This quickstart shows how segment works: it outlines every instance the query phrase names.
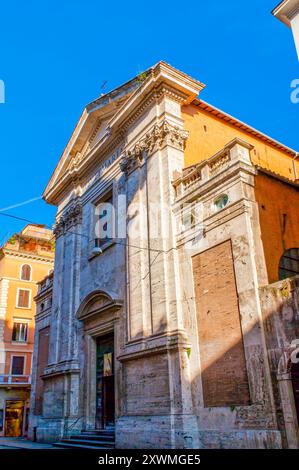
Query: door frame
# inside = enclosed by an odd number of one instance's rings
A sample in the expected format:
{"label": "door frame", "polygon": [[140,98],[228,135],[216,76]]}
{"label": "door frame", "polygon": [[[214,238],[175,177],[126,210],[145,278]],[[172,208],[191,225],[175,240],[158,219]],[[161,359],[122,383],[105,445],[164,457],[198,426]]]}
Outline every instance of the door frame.
{"label": "door frame", "polygon": [[[101,345],[102,337],[105,341],[105,339],[109,338],[113,344],[112,356],[113,360],[113,372],[112,376],[113,380],[113,394],[115,395],[115,358],[114,335],[114,331],[103,335],[98,336],[95,338],[96,344],[96,359],[95,363],[96,385],[96,410],[97,408],[97,394],[98,376],[97,378],[98,372],[97,364],[98,356],[98,350],[100,343]],[[105,422],[106,418],[105,414],[106,408],[106,399],[107,399],[104,388],[105,388],[105,378],[103,375],[102,380],[103,389],[102,394],[102,415],[100,421],[101,429],[105,429],[107,423]],[[115,420],[115,396],[114,397],[114,422]],[[99,417],[98,415],[96,422]]]}
{"label": "door frame", "polygon": [[96,387],[97,383],[96,376],[97,342],[98,338],[113,334],[114,341],[113,361],[114,371],[114,388],[115,410],[115,418],[116,420],[117,412],[118,392],[116,376],[117,372],[116,363],[116,323],[114,319],[106,325],[100,325],[92,330],[85,334],[86,349],[86,359],[87,365],[86,370],[85,393],[85,429],[94,429],[96,421]]}
{"label": "door frame", "polygon": [[22,412],[21,434],[21,435],[17,437],[21,437],[24,436],[25,420],[25,413],[27,408],[26,404],[26,400],[22,399],[14,398],[9,398],[5,400],[4,414],[3,419],[3,437],[8,437],[10,436],[6,436],[6,414],[7,406],[8,402],[21,402],[23,403]]}
{"label": "door frame", "polygon": [[114,365],[115,403],[115,419],[116,421],[119,413],[119,399],[120,395],[119,390],[120,382],[120,364],[117,359],[119,348],[119,335],[118,337],[120,313],[123,309],[123,301],[110,293],[100,290],[96,290],[89,293],[81,303],[76,314],[77,319],[83,323],[84,353],[84,377],[82,407],[83,428],[87,429],[94,429],[96,416],[96,354],[97,350],[96,341],[98,337],[106,335],[110,333],[114,333]]}

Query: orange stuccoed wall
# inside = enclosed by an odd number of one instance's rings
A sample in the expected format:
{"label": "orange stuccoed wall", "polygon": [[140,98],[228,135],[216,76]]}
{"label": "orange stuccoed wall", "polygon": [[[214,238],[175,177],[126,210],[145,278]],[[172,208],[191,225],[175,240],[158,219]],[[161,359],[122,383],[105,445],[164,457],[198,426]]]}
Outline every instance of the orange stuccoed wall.
{"label": "orange stuccoed wall", "polygon": [[261,232],[268,273],[269,282],[272,283],[278,280],[278,268],[280,259],[285,250],[292,248],[299,247],[299,190],[272,177],[259,173],[255,179],[255,187],[256,199],[258,203],[260,216]]}
{"label": "orange stuccoed wall", "polygon": [[[293,158],[288,152],[278,148],[263,140],[194,104],[182,107],[182,115],[185,127],[189,132],[185,153],[185,166],[188,167],[212,156],[222,149],[227,143],[237,137],[241,138],[254,146],[251,155],[252,163],[293,181],[299,174],[299,164],[296,162],[296,174],[295,176]],[[268,274],[269,283],[276,282],[278,278],[279,261],[285,250],[299,246],[299,192],[298,188],[271,176],[259,172],[256,177],[256,198],[259,208],[261,232]]]}
{"label": "orange stuccoed wall", "polygon": [[[187,141],[185,153],[185,166],[190,166],[214,155],[220,150],[229,142],[237,137],[241,138],[254,146],[251,156],[253,163],[267,169],[275,172],[287,178],[294,179],[294,171],[292,157],[284,151],[274,147],[251,134],[208,112],[193,104],[182,107],[182,116],[184,120],[184,126],[189,132],[189,137]],[[297,161],[297,173],[299,176],[299,164]]]}

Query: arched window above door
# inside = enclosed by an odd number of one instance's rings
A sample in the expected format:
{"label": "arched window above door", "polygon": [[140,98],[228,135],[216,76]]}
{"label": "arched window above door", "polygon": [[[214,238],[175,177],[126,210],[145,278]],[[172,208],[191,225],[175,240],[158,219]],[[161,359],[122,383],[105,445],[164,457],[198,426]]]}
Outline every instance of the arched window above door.
{"label": "arched window above door", "polygon": [[292,276],[299,275],[299,248],[291,248],[293,249],[286,250],[282,257],[281,257],[279,265],[279,280],[285,279]]}

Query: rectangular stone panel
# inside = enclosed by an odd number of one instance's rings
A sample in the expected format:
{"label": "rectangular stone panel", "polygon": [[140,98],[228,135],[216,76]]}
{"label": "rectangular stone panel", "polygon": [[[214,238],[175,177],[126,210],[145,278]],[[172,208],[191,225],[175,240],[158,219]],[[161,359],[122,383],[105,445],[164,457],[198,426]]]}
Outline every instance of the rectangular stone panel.
{"label": "rectangular stone panel", "polygon": [[230,239],[193,257],[193,270],[197,315],[197,324],[200,349],[201,374],[203,387],[204,403],[205,407],[214,407],[238,405],[248,405],[250,399],[243,341],[241,326],[233,260],[231,243]]}
{"label": "rectangular stone panel", "polygon": [[157,355],[149,356],[128,362],[125,367],[126,389],[126,402],[127,414],[141,415],[148,414],[164,414],[169,413],[170,409],[169,382],[167,355]]}

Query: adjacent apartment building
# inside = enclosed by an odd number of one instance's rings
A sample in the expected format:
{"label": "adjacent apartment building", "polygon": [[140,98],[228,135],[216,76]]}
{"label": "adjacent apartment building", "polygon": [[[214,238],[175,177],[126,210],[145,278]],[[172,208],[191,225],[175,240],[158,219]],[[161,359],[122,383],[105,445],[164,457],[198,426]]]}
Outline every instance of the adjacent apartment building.
{"label": "adjacent apartment building", "polygon": [[89,104],[84,110],[44,193],[46,202],[57,206],[55,266],[54,275],[40,285],[38,303],[52,306],[37,313],[30,434],[40,440],[64,440],[63,446],[95,446],[114,434],[117,448],[298,448],[299,374],[294,340],[299,339],[299,167],[295,151],[202,100],[204,84],[164,62],[160,62],[144,73]]}
{"label": "adjacent apartment building", "polygon": [[283,0],[273,11],[274,16],[276,17],[285,24],[292,29],[293,34],[297,51],[298,57],[299,59],[299,0]]}
{"label": "adjacent apartment building", "polygon": [[20,232],[11,237],[0,249],[0,436],[19,436],[27,434],[30,400],[32,359],[34,336],[35,316],[36,312],[34,298],[37,291],[37,282],[43,278],[53,270],[54,249],[52,232],[41,225],[28,225]]}

